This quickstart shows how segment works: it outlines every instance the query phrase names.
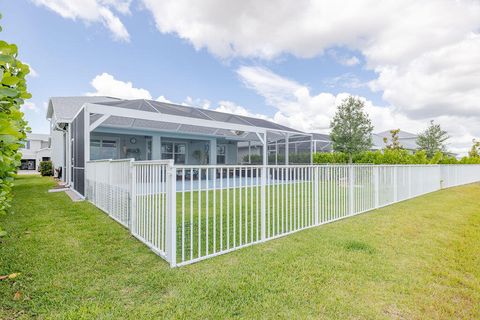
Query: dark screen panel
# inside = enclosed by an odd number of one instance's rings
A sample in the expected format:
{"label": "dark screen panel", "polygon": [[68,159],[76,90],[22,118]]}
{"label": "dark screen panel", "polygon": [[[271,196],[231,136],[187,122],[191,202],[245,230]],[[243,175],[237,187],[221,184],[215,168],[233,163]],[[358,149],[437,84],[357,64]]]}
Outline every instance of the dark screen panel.
{"label": "dark screen panel", "polygon": [[85,157],[84,151],[85,141],[85,132],[84,113],[83,109],[72,122],[72,130],[73,144],[72,148],[73,156],[73,173],[74,189],[83,196],[84,194],[84,179]]}

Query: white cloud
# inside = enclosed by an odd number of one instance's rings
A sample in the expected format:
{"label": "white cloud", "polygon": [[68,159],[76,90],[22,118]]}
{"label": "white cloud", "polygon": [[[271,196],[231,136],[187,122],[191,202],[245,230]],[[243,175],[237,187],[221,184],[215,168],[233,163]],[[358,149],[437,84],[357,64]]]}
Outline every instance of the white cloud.
{"label": "white cloud", "polygon": [[423,54],[401,66],[387,66],[379,68],[379,78],[371,83],[372,89],[383,91],[383,98],[412,116],[421,118],[449,114],[480,117],[480,61],[480,35],[471,34],[461,41]]}
{"label": "white cloud", "polygon": [[[395,124],[415,128],[423,126],[434,118],[451,127],[451,134],[461,136],[462,141],[467,141],[472,136],[480,136],[478,125],[480,118],[480,58],[480,2],[471,0],[457,1],[440,0],[420,1],[413,0],[397,1],[351,0],[329,1],[268,1],[250,0],[231,2],[216,0],[191,2],[186,0],[165,1],[143,0],[146,8],[151,11],[159,31],[163,33],[173,33],[190,42],[197,50],[205,48],[217,56],[228,59],[239,57],[257,58],[271,60],[285,54],[290,54],[300,58],[317,56],[340,47],[356,55],[342,55],[334,50],[334,57],[338,63],[345,65],[355,65],[364,60],[366,68],[375,72],[378,78],[370,83],[371,89],[380,91],[388,107],[372,107],[372,116],[383,120],[376,125]],[[325,128],[330,110],[327,106],[338,100],[340,96],[327,93],[312,95],[307,87],[257,68],[240,68],[239,74],[248,86],[263,96],[268,104],[278,107],[277,120],[293,122],[307,128]],[[321,115],[312,111],[318,108],[327,113]],[[343,87],[354,87],[359,83],[351,82]],[[292,112],[295,108],[302,110],[299,114]]]}
{"label": "white cloud", "polygon": [[167,103],[173,103],[170,100],[165,97],[165,96],[162,95],[160,96],[155,100],[157,101]]}
{"label": "white cloud", "polygon": [[26,101],[21,107],[21,111],[23,112],[32,111],[36,113],[40,111],[39,110],[35,103],[28,101]]}
{"label": "white cloud", "polygon": [[338,53],[337,50],[332,49],[328,51],[328,54],[335,60],[339,63],[346,66],[354,66],[360,63],[360,59],[356,56],[351,56],[343,54]]}
{"label": "white cloud", "polygon": [[[274,115],[273,120],[281,124],[308,132],[321,132],[325,133],[329,132],[330,122],[338,105],[350,94],[342,93],[335,95],[327,93],[312,94],[309,88],[294,81],[282,77],[266,69],[258,67],[244,67],[238,69],[239,76],[246,86],[254,90],[265,99],[267,104],[279,110]],[[453,138],[449,140],[451,151],[465,153],[471,145],[472,138],[480,136],[480,118],[470,117],[466,118],[456,115],[445,115],[421,119],[415,119],[410,117],[405,113],[391,106],[377,106],[364,97],[359,97],[365,101],[365,111],[369,114],[376,132],[397,128],[414,133],[422,132],[433,118],[445,128]]]}
{"label": "white cloud", "polygon": [[131,0],[33,0],[34,3],[38,5],[44,6],[55,12],[64,18],[75,20],[79,19],[87,23],[99,22],[109,29],[114,39],[122,41],[129,41],[130,36],[126,28],[118,16],[113,12],[117,12],[124,15],[130,13],[130,6]]}
{"label": "white cloud", "polygon": [[274,120],[270,118],[265,115],[257,113],[252,112],[246,108],[242,106],[240,106],[231,101],[223,100],[224,101],[220,101],[218,106],[214,109],[212,110],[221,112],[234,114],[238,115],[251,117],[268,120],[272,121]]}
{"label": "white cloud", "polygon": [[480,11],[478,2],[472,1],[383,1],[365,0],[315,1],[303,0],[282,2],[250,0],[231,2],[217,0],[192,2],[187,0],[158,1],[154,0],[143,0],[146,7],[152,12],[158,29],[165,33],[175,33],[182,38],[189,40],[196,48],[207,48],[215,54],[223,57],[234,56],[260,57],[269,59],[285,52],[301,57],[311,57],[321,53],[326,49],[337,46],[343,46],[364,51],[376,61],[384,63],[404,58],[417,56],[421,52],[459,40],[467,33],[478,28]]}
{"label": "white cloud", "polygon": [[91,82],[91,84],[96,91],[94,92],[88,93],[85,95],[94,96],[108,96],[121,98],[126,99],[152,99],[152,97],[148,90],[141,88],[137,88],[133,87],[132,82],[126,82],[116,79],[111,75],[107,73],[102,73],[101,75],[97,75]]}
{"label": "white cloud", "polygon": [[338,76],[332,78],[328,78],[323,81],[327,86],[332,87],[354,88],[357,88],[364,87],[368,86],[368,83],[364,82],[358,78],[355,74],[350,72],[351,73],[345,73]]}
{"label": "white cloud", "polygon": [[205,109],[209,109],[211,105],[211,103],[210,101],[206,99],[202,99],[198,98],[195,99],[189,96],[187,96],[183,102],[180,104],[187,106],[191,106],[204,108]]}

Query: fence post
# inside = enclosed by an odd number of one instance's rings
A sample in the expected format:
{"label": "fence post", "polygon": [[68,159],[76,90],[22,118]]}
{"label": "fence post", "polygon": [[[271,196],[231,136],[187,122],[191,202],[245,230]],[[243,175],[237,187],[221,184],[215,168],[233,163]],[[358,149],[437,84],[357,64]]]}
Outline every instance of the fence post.
{"label": "fence post", "polygon": [[261,195],[261,219],[260,223],[261,227],[261,239],[263,242],[266,238],[266,186],[267,166],[265,165],[262,166],[261,183],[261,191],[260,189]]}
{"label": "fence post", "polygon": [[167,192],[167,210],[166,221],[167,219],[166,228],[166,255],[171,267],[176,267],[176,169],[172,159],[167,166],[166,188]]}
{"label": "fence post", "polygon": [[136,168],[134,165],[133,161],[131,160],[129,165],[130,173],[130,210],[127,223],[130,230],[131,231],[132,231],[133,225],[133,219],[136,213],[136,184],[137,180],[136,175]]}
{"label": "fence post", "polygon": [[350,163],[349,170],[349,203],[350,215],[353,215],[354,213],[354,185],[355,181],[354,166],[351,164]]}
{"label": "fence post", "polygon": [[108,187],[109,191],[108,193],[109,197],[108,204],[108,214],[111,215],[112,215],[113,202],[113,196],[112,177],[112,163],[110,159],[108,162],[108,182],[109,180]]}
{"label": "fence post", "polygon": [[376,164],[373,168],[374,190],[374,207],[377,208],[379,207],[379,166],[377,165]]}
{"label": "fence post", "polygon": [[397,167],[398,166],[394,165],[393,170],[393,190],[394,195],[393,202],[397,202],[398,200],[398,191],[397,180],[398,182],[397,175]]}
{"label": "fence post", "polygon": [[409,198],[412,198],[412,165],[409,165],[408,178],[408,186]]}

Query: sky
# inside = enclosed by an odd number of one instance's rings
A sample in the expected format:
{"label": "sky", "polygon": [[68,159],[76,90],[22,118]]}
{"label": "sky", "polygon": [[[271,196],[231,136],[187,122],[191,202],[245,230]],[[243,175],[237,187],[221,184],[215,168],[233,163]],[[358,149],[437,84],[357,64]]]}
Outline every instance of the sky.
{"label": "sky", "polygon": [[22,108],[33,132],[49,133],[46,108],[50,96],[105,95],[129,99],[142,98],[166,101],[222,111],[265,118],[303,131],[328,133],[331,119],[342,100],[350,94],[363,100],[376,132],[398,128],[415,133],[423,131],[432,119],[450,134],[448,149],[461,155],[466,154],[474,138],[480,138],[480,1],[413,1],[370,1],[366,0],[314,1],[303,0],[289,1],[246,0],[240,1],[208,0],[204,1],[170,0],[5,0],[0,2],[2,32],[0,38],[18,45],[21,60],[32,66],[27,85],[33,96]]}

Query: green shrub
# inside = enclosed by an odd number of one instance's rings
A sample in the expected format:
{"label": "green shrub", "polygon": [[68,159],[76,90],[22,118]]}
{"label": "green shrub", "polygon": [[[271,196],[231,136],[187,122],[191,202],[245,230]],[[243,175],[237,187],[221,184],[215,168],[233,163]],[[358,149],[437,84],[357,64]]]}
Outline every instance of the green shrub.
{"label": "green shrub", "polygon": [[24,103],[24,99],[28,99],[32,96],[27,92],[26,85],[26,76],[29,72],[29,67],[17,59],[18,50],[16,45],[0,40],[0,76],[1,80],[0,89],[0,214],[4,214],[10,207],[11,195],[11,190],[15,173],[21,162],[21,155],[18,151],[26,137],[27,123],[24,119],[24,115],[20,110],[21,105]]}
{"label": "green shrub", "polygon": [[[443,153],[439,151],[435,153],[432,158],[428,158],[426,152],[422,150],[418,151],[413,154],[406,150],[402,149],[385,149],[383,150],[362,152],[354,155],[352,158],[352,163],[365,164],[480,164],[480,158],[470,157],[465,157],[458,161],[455,157]],[[348,157],[346,154],[339,152],[334,152],[330,153],[317,153],[313,155],[313,162],[317,164],[334,163],[348,163]]]}
{"label": "green shrub", "polygon": [[39,170],[42,176],[52,176],[53,174],[53,166],[51,161],[41,161],[40,163]]}
{"label": "green shrub", "polygon": [[313,163],[319,164],[334,163],[347,163],[348,161],[348,156],[346,153],[338,152],[332,152],[330,153],[314,153],[313,156]]}

